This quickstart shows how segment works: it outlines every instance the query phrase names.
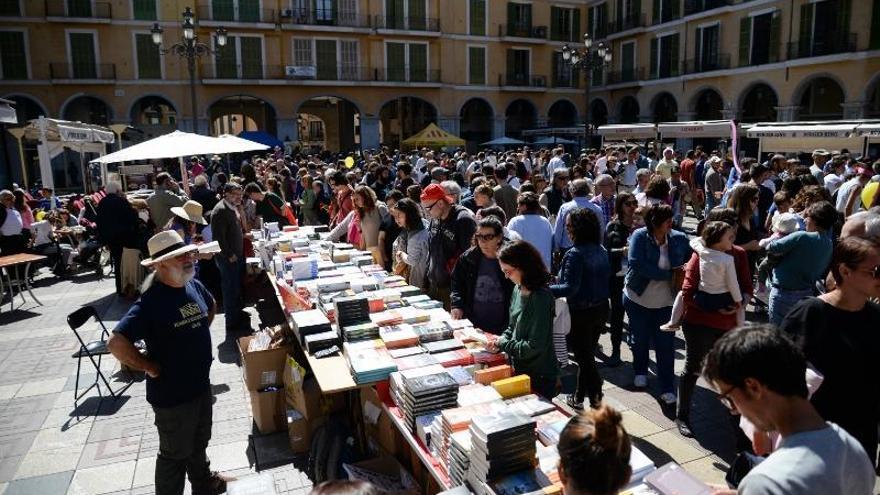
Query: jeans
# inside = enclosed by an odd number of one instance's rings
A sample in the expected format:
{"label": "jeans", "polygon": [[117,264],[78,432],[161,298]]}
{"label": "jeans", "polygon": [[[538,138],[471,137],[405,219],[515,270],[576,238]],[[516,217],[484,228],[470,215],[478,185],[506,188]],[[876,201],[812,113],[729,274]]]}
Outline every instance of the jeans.
{"label": "jeans", "polygon": [[610,283],[610,315],[609,319],[610,327],[610,335],[612,346],[612,355],[619,355],[620,346],[622,341],[623,331],[624,311],[622,294],[624,289],[624,277],[620,276],[612,275]]}
{"label": "jeans", "polygon": [[237,330],[242,321],[243,304],[242,303],[242,278],[244,270],[244,260],[240,258],[234,262],[230,262],[226,256],[221,253],[214,258],[220,272],[221,280],[221,289],[223,296],[223,304],[227,331],[233,330]]}
{"label": "jeans", "polygon": [[624,305],[629,321],[629,330],[633,338],[633,367],[636,375],[648,375],[649,351],[653,342],[657,364],[657,373],[660,385],[661,393],[674,392],[674,333],[661,331],[659,327],[668,322],[671,316],[671,306],[653,309],[644,307],[632,301],[624,295]]}
{"label": "jeans", "polygon": [[779,326],[785,317],[795,304],[804,299],[813,296],[813,289],[793,290],[787,290],[778,288],[774,286],[771,289],[768,302],[769,322],[775,326]]}
{"label": "jeans", "polygon": [[692,395],[701,372],[703,360],[719,338],[724,335],[725,331],[705,326],[688,324],[684,321],[682,328],[686,343],[686,358],[684,370],[679,378],[678,406],[677,417],[688,421]]}
{"label": "jeans", "polygon": [[155,471],[156,495],[180,495],[184,492],[185,474],[189,476],[193,494],[210,493],[208,485],[211,475],[206,450],[211,437],[212,423],[212,394],[207,390],[203,394],[188,402],[176,406],[164,408],[154,406],[155,422],[159,436],[159,448]]}
{"label": "jeans", "polygon": [[578,365],[578,377],[575,397],[579,403],[586,397],[593,399],[601,395],[603,381],[598,371],[595,360],[595,353],[598,340],[604,329],[609,312],[609,306],[606,302],[595,306],[583,309],[576,309],[570,308],[571,320],[571,330],[568,336],[569,345],[574,354],[574,358]]}

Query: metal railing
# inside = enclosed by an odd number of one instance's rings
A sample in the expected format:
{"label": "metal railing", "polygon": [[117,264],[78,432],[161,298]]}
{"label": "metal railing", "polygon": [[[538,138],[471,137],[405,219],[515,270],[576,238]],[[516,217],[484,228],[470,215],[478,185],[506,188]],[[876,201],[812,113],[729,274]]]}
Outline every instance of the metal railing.
{"label": "metal railing", "polygon": [[715,57],[707,58],[689,59],[682,62],[682,74],[692,74],[727,69],[731,68],[731,58],[730,54],[719,54]]}
{"label": "metal railing", "polygon": [[684,0],[683,15],[686,16],[722,7],[733,4],[733,0]]}
{"label": "metal railing", "polygon": [[[554,32],[551,28],[550,36],[550,40],[554,41],[573,42],[580,42],[579,34],[571,31],[556,31]],[[600,37],[604,37],[604,34]]]}
{"label": "metal railing", "polygon": [[440,32],[440,24],[439,19],[435,18],[423,17],[418,16],[414,17],[400,16],[374,16],[374,28],[378,29],[401,30],[435,32]]}
{"label": "metal railing", "polygon": [[273,23],[278,22],[277,11],[273,9],[239,9],[237,13],[233,8],[220,8],[219,5],[204,4],[197,7],[197,19],[204,21],[232,22],[251,23]]}
{"label": "metal railing", "polygon": [[627,69],[616,71],[608,71],[606,79],[607,84],[619,84],[640,81],[645,79],[645,67],[638,67],[636,68]]}
{"label": "metal railing", "polygon": [[548,30],[547,26],[533,26],[529,24],[517,23],[511,23],[513,24],[499,25],[498,34],[499,37],[505,36],[510,37],[528,38],[537,39],[548,39]]}
{"label": "metal railing", "polygon": [[804,41],[797,41],[789,43],[787,51],[789,59],[795,59],[850,52],[856,50],[857,42],[857,33],[843,33],[837,35]]}
{"label": "metal railing", "polygon": [[200,66],[199,77],[206,80],[229,79],[253,80],[260,79],[298,81],[333,81],[344,82],[349,81],[367,82],[371,81],[382,82],[392,82],[437,83],[441,82],[440,70],[412,69],[408,67],[374,68],[363,66],[343,66],[321,67],[313,65],[307,66],[296,66],[299,70],[288,70],[288,65],[265,65],[232,63],[228,64],[205,63]]}
{"label": "metal railing", "polygon": [[576,89],[580,87],[579,83],[580,79],[579,73],[575,73],[573,74],[553,74],[551,78],[551,86],[555,88],[571,88]]}
{"label": "metal railing", "polygon": [[353,12],[325,9],[282,9],[279,14],[279,21],[285,24],[323,26],[362,27],[371,27],[370,15],[359,15]]}
{"label": "metal railing", "polygon": [[111,80],[116,79],[116,69],[115,64],[109,63],[96,64],[82,63],[78,64],[62,63],[49,63],[50,79],[88,79]]}
{"label": "metal railing", "polygon": [[499,85],[510,86],[524,87],[547,88],[547,77],[543,75],[526,74],[518,73],[507,73],[503,79],[501,75],[499,75]]}
{"label": "metal railing", "polygon": [[672,77],[676,77],[681,75],[681,64],[670,64],[658,67],[656,71],[649,71],[647,79],[651,80],[656,79],[660,79]]}
{"label": "metal railing", "polygon": [[[256,64],[220,63],[222,64],[203,64],[201,67],[200,77],[204,79],[234,79],[253,80],[273,78],[282,78],[283,70],[278,70],[278,66],[271,66]],[[275,67],[275,77],[269,76]]]}
{"label": "metal railing", "polygon": [[404,66],[402,67],[396,67],[378,68],[374,70],[374,81],[395,82],[432,83],[441,83],[440,69],[427,70],[425,69],[414,69],[410,67]]}
{"label": "metal railing", "polygon": [[[664,2],[660,10],[652,12],[652,25],[662,24],[677,19],[681,17],[681,13],[675,13],[673,9],[673,4],[668,0]],[[671,0],[676,2],[680,0]]]}
{"label": "metal railing", "polygon": [[637,28],[644,27],[646,23],[646,14],[633,14],[635,15],[624,16],[616,19],[608,24],[607,31],[609,35]]}
{"label": "metal railing", "polygon": [[46,17],[90,18],[107,19],[112,18],[112,6],[110,2],[102,2],[78,1],[70,2],[67,0],[45,0]]}

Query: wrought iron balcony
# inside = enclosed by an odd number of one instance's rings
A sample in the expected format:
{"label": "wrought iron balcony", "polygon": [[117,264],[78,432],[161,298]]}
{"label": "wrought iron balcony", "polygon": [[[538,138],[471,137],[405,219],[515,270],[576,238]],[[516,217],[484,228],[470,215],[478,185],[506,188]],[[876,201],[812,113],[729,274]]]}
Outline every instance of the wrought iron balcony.
{"label": "wrought iron balcony", "polygon": [[75,64],[65,63],[50,63],[49,67],[51,79],[81,79],[116,80],[116,69],[115,64],[109,63],[96,64],[94,63],[79,63]]}

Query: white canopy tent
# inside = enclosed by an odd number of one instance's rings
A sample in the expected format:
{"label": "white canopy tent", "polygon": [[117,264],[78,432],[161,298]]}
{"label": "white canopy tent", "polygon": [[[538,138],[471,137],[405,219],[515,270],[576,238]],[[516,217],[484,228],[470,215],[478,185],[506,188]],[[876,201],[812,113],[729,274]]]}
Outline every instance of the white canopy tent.
{"label": "white canopy tent", "polygon": [[856,131],[860,124],[857,120],[850,122],[823,122],[763,123],[755,124],[746,131],[748,137],[760,139],[759,152],[808,152],[815,149],[839,150],[844,148],[852,150],[862,150],[864,146],[864,138]]}
{"label": "white canopy tent", "polygon": [[602,136],[604,140],[614,141],[633,140],[642,140],[653,139],[657,137],[657,128],[655,124],[649,123],[634,123],[632,124],[611,124],[599,126],[597,129],[598,134]]}
{"label": "white canopy tent", "polygon": [[[65,148],[75,149],[82,155],[87,152],[102,155],[106,152],[106,145],[115,143],[115,135],[111,129],[96,125],[41,117],[33,120],[24,129],[24,138],[39,140],[38,153],[42,186],[54,190],[55,186],[51,163],[52,159],[64,152]],[[81,163],[84,187],[87,187],[87,181],[85,165]],[[105,171],[102,167],[102,181],[105,175]]]}
{"label": "white canopy tent", "polygon": [[15,103],[11,100],[0,98],[0,123],[7,124],[16,124],[18,123],[16,111],[11,105]]}
{"label": "white canopy tent", "polygon": [[736,132],[736,128],[730,120],[718,120],[716,121],[696,121],[674,122],[666,122],[658,124],[658,130],[663,139],[670,138],[732,138],[732,132]]}

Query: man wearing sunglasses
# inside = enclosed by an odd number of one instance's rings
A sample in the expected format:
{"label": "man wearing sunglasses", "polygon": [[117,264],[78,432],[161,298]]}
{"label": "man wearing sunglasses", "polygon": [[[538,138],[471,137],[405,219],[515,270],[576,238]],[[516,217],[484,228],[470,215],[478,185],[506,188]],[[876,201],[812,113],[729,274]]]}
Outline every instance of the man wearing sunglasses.
{"label": "man wearing sunglasses", "polygon": [[450,275],[458,259],[464,251],[471,247],[471,242],[476,230],[476,222],[470,210],[454,203],[454,198],[439,184],[431,184],[422,192],[420,199],[427,216],[431,220],[429,229],[430,237],[430,253],[428,271],[428,292],[430,296],[443,302],[448,311],[450,303]]}
{"label": "man wearing sunglasses", "polygon": [[[872,493],[875,480],[874,470],[859,442],[840,427],[823,419],[807,398],[806,359],[793,343],[772,325],[742,327],[729,332],[719,339],[706,357],[703,376],[718,391],[720,400],[733,412],[739,412],[761,431],[779,433],[781,440],[773,453],[750,471],[739,483],[738,493],[752,495],[850,494],[865,495]],[[736,490],[715,491],[715,495],[736,495]]]}

